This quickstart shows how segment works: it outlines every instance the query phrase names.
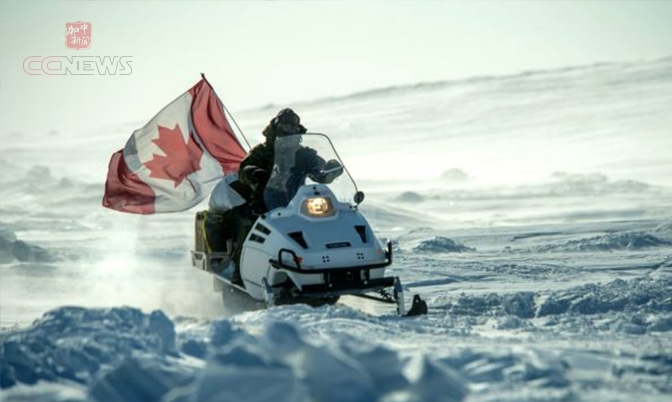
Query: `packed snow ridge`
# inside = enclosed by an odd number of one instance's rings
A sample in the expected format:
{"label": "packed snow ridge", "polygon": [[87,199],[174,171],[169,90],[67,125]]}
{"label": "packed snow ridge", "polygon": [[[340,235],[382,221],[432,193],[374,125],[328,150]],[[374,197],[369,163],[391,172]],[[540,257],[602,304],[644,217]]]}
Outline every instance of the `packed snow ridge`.
{"label": "packed snow ridge", "polygon": [[[638,333],[646,333],[647,331],[664,332],[672,330],[672,295],[668,292],[672,287],[672,278],[655,278],[645,277],[626,281],[618,279],[603,285],[597,284],[589,284],[558,291],[536,292],[515,292],[507,294],[491,293],[482,295],[472,294],[463,294],[447,303],[445,307],[449,314],[485,317],[513,316],[525,319],[557,316],[543,323],[546,326],[556,325],[563,320],[573,320],[582,315],[594,315],[610,313],[626,313],[629,321],[635,326]],[[614,319],[621,316],[616,314],[609,317]],[[607,325],[604,329],[614,329]]]}
{"label": "packed snow ridge", "polygon": [[[175,323],[159,311],[146,314],[135,308],[89,309],[74,307],[64,307],[50,311],[28,328],[0,333],[0,386],[18,391],[6,395],[30,398],[32,393],[51,387],[27,388],[20,385],[42,382],[57,382],[70,390],[69,400],[117,401],[204,401],[227,400],[276,401],[373,401],[462,400],[468,391],[467,382],[449,364],[426,357],[409,361],[393,350],[382,346],[341,342],[329,347],[308,342],[291,323],[266,322],[259,333],[252,334],[225,320],[212,321],[209,326],[177,332]],[[41,395],[41,400],[59,400],[56,396]]]}
{"label": "packed snow ridge", "polygon": [[637,250],[663,246],[671,246],[672,242],[668,241],[647,233],[646,232],[632,232],[610,233],[604,235],[581,239],[565,241],[561,243],[541,245],[533,249],[537,252],[558,252],[556,251],[569,252],[602,251],[621,250]]}
{"label": "packed snow ridge", "polygon": [[[585,364],[607,364],[597,357],[549,352],[536,348],[500,348],[494,351],[484,345],[471,347],[464,346],[443,354],[406,354],[385,344],[385,336],[403,337],[406,330],[434,335],[444,327],[447,339],[480,342],[481,337],[474,332],[477,327],[491,325],[498,330],[523,331],[539,338],[558,331],[569,337],[586,331],[636,337],[672,332],[672,278],[647,278],[588,285],[550,292],[516,292],[509,294],[463,294],[444,305],[434,305],[439,314],[415,321],[370,317],[351,309],[335,306],[314,309],[306,306],[289,306],[207,322],[186,318],[171,319],[159,310],[146,314],[135,308],[90,309],[66,306],[48,312],[28,328],[0,331],[0,385],[7,401],[152,401],[175,402],[229,400],[274,401],[460,401],[472,394],[477,400],[495,392],[503,399],[516,400],[546,396],[553,400],[578,397],[572,376]],[[639,356],[632,367],[619,363],[612,367],[627,375],[645,368],[659,374],[672,371],[668,357],[664,353]],[[479,393],[480,386],[486,386],[484,394]],[[518,393],[523,386],[526,394]]]}

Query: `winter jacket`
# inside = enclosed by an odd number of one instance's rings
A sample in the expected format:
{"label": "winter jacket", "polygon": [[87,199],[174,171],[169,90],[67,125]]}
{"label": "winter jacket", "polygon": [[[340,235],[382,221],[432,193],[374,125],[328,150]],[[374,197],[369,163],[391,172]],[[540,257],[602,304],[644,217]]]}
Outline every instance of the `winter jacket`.
{"label": "winter jacket", "polygon": [[[274,164],[275,140],[277,134],[270,124],[266,128],[263,133],[266,138],[265,143],[258,145],[252,149],[248,155],[241,164],[239,170],[239,180],[244,184],[249,186],[253,189],[250,202],[253,210],[258,213],[262,213],[267,210],[264,200],[264,193]],[[301,147],[296,154],[296,161],[295,165],[298,171],[294,172],[302,179],[308,176],[315,180],[318,172],[325,162],[317,153],[314,149],[307,147]],[[263,169],[266,174],[259,177],[254,177],[253,174],[256,169]]]}

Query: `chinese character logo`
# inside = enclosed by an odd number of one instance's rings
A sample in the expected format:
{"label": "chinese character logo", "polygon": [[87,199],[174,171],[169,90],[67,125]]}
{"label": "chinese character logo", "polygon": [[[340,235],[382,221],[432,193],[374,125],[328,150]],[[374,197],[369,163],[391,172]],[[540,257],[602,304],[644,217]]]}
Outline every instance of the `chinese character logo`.
{"label": "chinese character logo", "polygon": [[91,23],[87,22],[78,21],[74,22],[66,23],[66,36],[65,45],[67,49],[79,50],[82,49],[90,49],[91,45]]}

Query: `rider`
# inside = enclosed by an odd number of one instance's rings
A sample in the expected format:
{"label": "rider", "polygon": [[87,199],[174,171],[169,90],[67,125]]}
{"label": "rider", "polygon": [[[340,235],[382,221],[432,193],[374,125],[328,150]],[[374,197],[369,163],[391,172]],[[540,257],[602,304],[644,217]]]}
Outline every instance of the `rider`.
{"label": "rider", "polygon": [[[289,135],[306,133],[306,128],[300,124],[300,118],[291,108],[284,108],[270,122],[263,131],[265,142],[252,149],[249,154],[242,162],[239,169],[239,180],[252,188],[250,203],[253,211],[258,214],[266,212],[267,208],[264,202],[264,191],[268,182],[274,163],[275,142],[277,138]],[[309,148],[304,148],[312,151],[316,157],[317,152]]]}
{"label": "rider", "polygon": [[[257,215],[267,212],[269,207],[265,193],[275,162],[275,155],[276,139],[306,133],[306,128],[300,124],[300,118],[291,108],[285,108],[280,111],[269,123],[263,131],[265,142],[256,146],[242,162],[239,169],[238,176],[240,182],[251,188],[251,193],[248,199],[249,206],[247,218],[238,233],[237,246],[233,254],[234,270],[232,278],[233,283],[242,284],[239,267],[242,245]],[[283,183],[288,191],[281,197],[287,201],[303,182],[306,176],[316,181],[326,183],[331,181],[342,172],[342,168],[336,160],[325,162],[314,149],[300,145],[300,137],[296,136],[297,141],[286,141],[282,144],[295,144],[281,148],[284,155],[292,153],[294,160],[292,173],[287,183]],[[321,171],[326,167],[337,172],[326,175]],[[278,194],[274,194],[273,197],[277,202]]]}

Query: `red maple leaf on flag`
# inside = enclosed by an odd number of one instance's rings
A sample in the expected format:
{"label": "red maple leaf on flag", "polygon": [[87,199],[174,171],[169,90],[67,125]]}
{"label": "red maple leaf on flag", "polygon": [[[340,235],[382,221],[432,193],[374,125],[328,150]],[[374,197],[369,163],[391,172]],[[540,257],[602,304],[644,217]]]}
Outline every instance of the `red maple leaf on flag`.
{"label": "red maple leaf on flag", "polygon": [[152,140],[165,154],[165,156],[154,154],[152,159],[144,164],[150,170],[150,177],[174,181],[174,187],[176,187],[190,174],[200,170],[200,161],[204,152],[196,142],[191,132],[187,143],[185,141],[182,132],[177,123],[173,129],[158,125],[159,138]]}

